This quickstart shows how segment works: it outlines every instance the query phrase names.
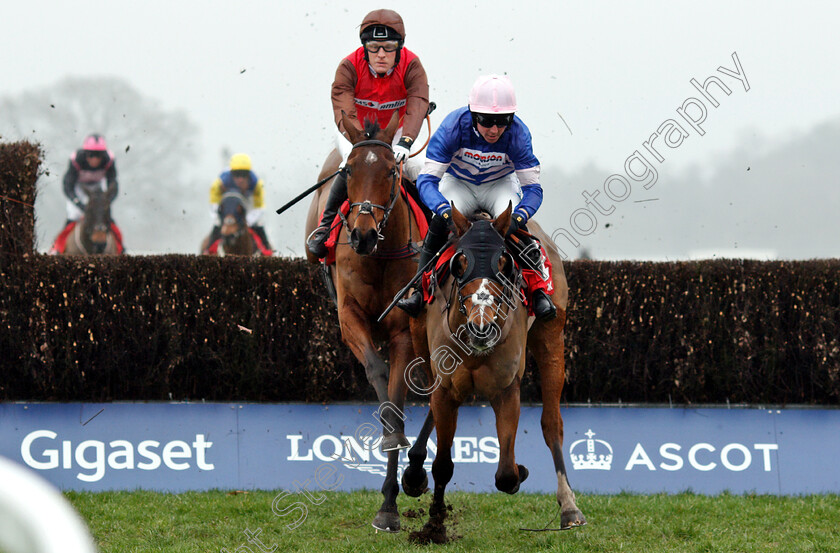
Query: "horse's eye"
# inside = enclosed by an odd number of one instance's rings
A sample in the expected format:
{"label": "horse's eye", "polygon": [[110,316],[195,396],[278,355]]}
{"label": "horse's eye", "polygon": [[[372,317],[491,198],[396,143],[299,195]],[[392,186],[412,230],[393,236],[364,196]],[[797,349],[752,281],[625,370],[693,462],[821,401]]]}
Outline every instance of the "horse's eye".
{"label": "horse's eye", "polygon": [[505,254],[500,257],[498,271],[504,276],[509,279],[509,280],[513,278],[515,270],[515,266],[512,258],[509,254]]}
{"label": "horse's eye", "polygon": [[461,253],[457,253],[452,259],[450,263],[450,271],[454,278],[459,279],[463,277],[465,269],[467,264],[465,255]]}

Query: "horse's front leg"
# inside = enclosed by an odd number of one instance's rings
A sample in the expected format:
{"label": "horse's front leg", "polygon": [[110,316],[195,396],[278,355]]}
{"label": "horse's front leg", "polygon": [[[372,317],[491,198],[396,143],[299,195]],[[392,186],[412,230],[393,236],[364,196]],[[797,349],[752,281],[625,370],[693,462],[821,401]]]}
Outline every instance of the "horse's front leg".
{"label": "horse's front leg", "polygon": [[[392,369],[389,376],[388,393],[390,404],[383,403],[378,411],[385,427],[381,448],[388,453],[386,477],[381,490],[384,498],[383,502],[373,522],[374,527],[382,531],[397,532],[400,528],[399,512],[396,501],[399,492],[398,475],[398,464],[399,450],[409,445],[404,433],[404,402],[407,391],[407,386],[403,373],[411,358],[413,351],[409,328],[395,334],[389,342],[390,364]],[[388,409],[392,412],[389,420],[386,416]],[[389,428],[389,424],[396,425]]]}
{"label": "horse's front leg", "polygon": [[528,346],[537,363],[540,375],[543,407],[541,424],[545,442],[551,452],[558,481],[556,498],[561,508],[561,530],[586,525],[586,518],[576,505],[574,493],[569,484],[563,456],[563,423],[559,407],[565,376],[564,343],[563,329],[565,322],[565,311],[558,308],[558,317],[554,320],[535,324],[529,333]]}
{"label": "horse's front leg", "polygon": [[[416,356],[404,376],[407,382],[412,381],[412,390],[421,395],[427,397],[431,394],[435,387],[435,380],[431,372],[430,358],[426,328],[426,312],[416,319],[412,320],[410,325],[413,347]],[[427,472],[423,465],[427,457],[428,452],[427,447],[428,439],[434,427],[434,417],[430,404],[429,411],[420,432],[408,453],[409,463],[402,476],[402,487],[404,492],[411,497],[418,497],[427,490],[429,481]],[[418,384],[412,377],[426,374],[427,387]]]}
{"label": "horse's front leg", "polygon": [[[392,402],[389,389],[388,367],[378,354],[372,340],[372,330],[369,318],[354,299],[348,295],[340,301],[339,316],[342,339],[365,369],[367,379],[374,388],[380,405],[375,414],[383,423],[383,434],[382,447],[383,451],[409,446],[402,429],[404,416],[402,409],[405,394],[404,387],[398,404]],[[393,390],[398,391],[396,384]]]}
{"label": "horse's front leg", "polygon": [[408,452],[409,463],[407,468],[403,471],[402,482],[403,491],[408,495],[412,497],[418,497],[428,489],[428,476],[427,472],[423,466],[428,454],[427,445],[431,432],[434,427],[434,418],[432,410],[430,408],[421,430],[415,442]]}
{"label": "horse's front leg", "polygon": [[500,448],[500,459],[495,478],[495,486],[501,491],[511,494],[518,492],[521,483],[528,477],[528,471],[526,467],[515,464],[515,441],[520,413],[520,380],[517,375],[509,386],[490,401],[495,413],[497,434]]}
{"label": "horse's front leg", "polygon": [[451,454],[457,422],[458,407],[460,403],[454,399],[446,389],[439,387],[432,393],[431,402],[434,424],[437,434],[437,452],[432,467],[432,472],[434,480],[434,490],[429,519],[421,533],[424,535],[423,540],[438,543],[445,543],[447,539],[444,523],[447,513],[445,502],[445,489],[453,474],[454,468]]}

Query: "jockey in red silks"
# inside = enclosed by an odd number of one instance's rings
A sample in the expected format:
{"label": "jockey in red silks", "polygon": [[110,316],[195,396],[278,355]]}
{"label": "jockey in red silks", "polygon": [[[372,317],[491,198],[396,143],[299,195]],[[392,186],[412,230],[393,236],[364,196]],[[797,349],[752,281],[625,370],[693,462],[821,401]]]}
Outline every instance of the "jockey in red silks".
{"label": "jockey in red silks", "polygon": [[[71,154],[68,167],[63,179],[63,190],[67,200],[66,205],[67,219],[64,227],[56,239],[50,253],[63,252],[66,239],[78,221],[83,217],[88,198],[88,192],[98,186],[107,193],[109,202],[114,200],[118,192],[117,172],[113,152],[108,149],[104,137],[93,133],[84,140],[82,148]],[[122,233],[112,220],[111,229],[118,244],[118,248],[122,251]]]}
{"label": "jockey in red silks", "polygon": [[346,179],[343,167],[352,148],[342,123],[342,111],[361,131],[365,120],[376,120],[383,129],[387,126],[395,110],[399,113],[400,125],[393,138],[393,151],[397,163],[405,162],[404,175],[413,182],[423,165],[419,162],[409,161],[408,157],[429,108],[429,88],[427,76],[418,56],[403,46],[406,28],[398,12],[386,9],[378,9],[367,14],[360,27],[361,46],[341,61],[336,72],[331,94],[335,123],[338,129],[337,148],[342,157],[342,168],[332,186],[319,224],[308,238],[307,248],[315,257],[324,258],[328,252],[326,242],[338,210],[347,198]]}
{"label": "jockey in red silks", "polygon": [[[467,217],[481,209],[497,217],[512,203],[513,210],[508,237],[516,232],[516,240],[508,240],[508,244],[522,271],[534,315],[541,320],[556,318],[556,308],[549,296],[554,293],[551,272],[551,265],[545,250],[527,230],[526,223],[542,204],[543,191],[539,181],[540,165],[533,152],[530,131],[521,119],[514,115],[517,107],[513,85],[508,77],[492,75],[481,77],[475,82],[469,96],[469,104],[450,113],[435,132],[428,145],[425,165],[416,183],[422,200],[435,213],[426,236],[418,266],[422,269],[446,243],[452,221],[451,203]],[[412,316],[418,316],[423,307],[423,294],[416,289],[411,295],[396,304]],[[517,233],[518,228],[527,231]]]}

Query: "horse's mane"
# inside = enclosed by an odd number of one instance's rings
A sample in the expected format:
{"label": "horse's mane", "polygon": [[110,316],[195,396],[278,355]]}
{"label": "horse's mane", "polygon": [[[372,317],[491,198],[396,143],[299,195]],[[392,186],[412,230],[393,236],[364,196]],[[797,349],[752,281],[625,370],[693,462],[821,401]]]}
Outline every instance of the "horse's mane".
{"label": "horse's mane", "polygon": [[378,133],[382,130],[377,120],[366,119],[364,123],[364,131],[365,138],[369,140],[375,138]]}

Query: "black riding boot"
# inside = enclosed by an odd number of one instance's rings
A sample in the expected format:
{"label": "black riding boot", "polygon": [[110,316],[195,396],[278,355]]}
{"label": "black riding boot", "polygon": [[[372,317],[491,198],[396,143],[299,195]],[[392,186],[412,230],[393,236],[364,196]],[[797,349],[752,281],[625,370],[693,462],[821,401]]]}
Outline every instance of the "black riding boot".
{"label": "black riding boot", "polygon": [[339,209],[343,203],[347,198],[346,175],[344,170],[341,170],[336,177],[327,200],[322,217],[318,226],[310,235],[307,242],[307,247],[310,252],[318,258],[325,258],[328,252],[325,243],[329,236],[332,224]]}
{"label": "black riding boot", "polygon": [[[517,263],[522,267],[532,269],[542,273],[544,267],[540,248],[535,238],[529,234],[527,236],[520,234],[516,234],[519,241],[515,247],[510,248],[516,258]],[[536,319],[543,321],[554,319],[557,315],[556,308],[549,295],[543,290],[539,289],[532,294],[533,309]],[[527,231],[527,229],[524,225],[519,227]]]}
{"label": "black riding boot", "polygon": [[[431,260],[445,244],[449,234],[449,228],[446,220],[442,217],[435,215],[431,222],[421,250],[418,265],[418,274],[422,271]],[[423,308],[423,294],[419,280],[408,297],[400,300],[396,305],[412,317],[416,318],[421,312]]]}
{"label": "black riding boot", "polygon": [[252,226],[251,228],[255,232],[262,242],[264,247],[269,250],[272,250],[267,237],[264,227],[260,226]]}
{"label": "black riding boot", "polygon": [[221,228],[219,225],[215,225],[212,229],[208,241],[207,246],[208,248],[214,244],[215,242],[221,238]]}

